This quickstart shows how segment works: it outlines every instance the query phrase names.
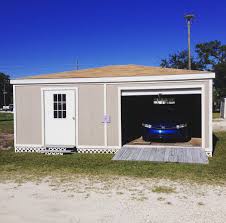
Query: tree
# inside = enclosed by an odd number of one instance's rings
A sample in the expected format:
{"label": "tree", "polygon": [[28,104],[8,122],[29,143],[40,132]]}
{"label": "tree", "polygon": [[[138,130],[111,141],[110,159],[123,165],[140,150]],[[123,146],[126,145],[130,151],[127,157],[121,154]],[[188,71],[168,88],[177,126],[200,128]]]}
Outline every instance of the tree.
{"label": "tree", "polygon": [[222,45],[220,41],[214,40],[216,41],[204,42],[206,43],[197,44],[195,48],[196,48],[197,58],[198,56],[199,63],[203,64],[205,70],[214,70],[214,67],[219,64],[225,63],[226,61],[226,45]]}
{"label": "tree", "polygon": [[[188,65],[188,52],[185,50],[182,51],[174,54],[170,54],[168,59],[165,59],[161,60],[161,62],[160,66],[163,67],[170,68],[183,69],[187,69]],[[202,70],[204,68],[202,64],[195,60],[194,57],[191,57],[191,68],[195,70]]]}
{"label": "tree", "polygon": [[4,87],[5,85],[6,98],[5,96],[6,100],[6,105],[10,104],[11,102],[12,104],[13,98],[13,89],[11,83],[10,85],[10,80],[9,76],[5,74],[0,72],[0,106],[1,108],[4,104],[4,94],[3,96],[4,91]]}
{"label": "tree", "polygon": [[222,63],[220,63],[215,65],[214,68],[215,74],[216,72],[216,77],[214,81],[214,86],[217,92],[218,98],[220,98],[224,96],[226,96],[226,62]]}
{"label": "tree", "polygon": [[[215,72],[216,76],[214,80],[214,99],[219,100],[222,96],[226,96],[226,45],[222,45],[221,41],[213,40],[215,41],[206,42],[195,45],[195,53],[191,60],[192,69],[197,70],[205,70]],[[188,65],[188,61],[187,50],[182,51],[175,54],[170,54],[168,58],[162,60],[160,65],[163,67],[174,68],[187,69]]]}

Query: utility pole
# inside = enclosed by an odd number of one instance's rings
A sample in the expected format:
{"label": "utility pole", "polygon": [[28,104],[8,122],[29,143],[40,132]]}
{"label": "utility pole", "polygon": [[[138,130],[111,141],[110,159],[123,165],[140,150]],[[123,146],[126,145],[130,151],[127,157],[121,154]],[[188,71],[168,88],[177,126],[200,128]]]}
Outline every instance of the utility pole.
{"label": "utility pole", "polygon": [[188,36],[188,69],[191,70],[191,46],[190,42],[191,28],[191,22],[194,17],[194,15],[192,14],[188,14],[184,16],[187,22]]}
{"label": "utility pole", "polygon": [[6,106],[6,95],[7,93],[5,87],[5,80],[3,80],[4,84],[3,85],[3,94],[4,106]]}
{"label": "utility pole", "polygon": [[79,70],[79,61],[77,57],[76,62],[76,70]]}

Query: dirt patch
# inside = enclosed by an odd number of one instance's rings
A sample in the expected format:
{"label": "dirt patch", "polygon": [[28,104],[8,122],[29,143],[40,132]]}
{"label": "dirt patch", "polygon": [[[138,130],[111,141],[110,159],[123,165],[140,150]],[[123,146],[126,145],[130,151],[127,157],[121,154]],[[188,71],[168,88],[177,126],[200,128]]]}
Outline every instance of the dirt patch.
{"label": "dirt patch", "polygon": [[0,150],[6,150],[10,149],[13,145],[13,134],[7,133],[0,133]]}

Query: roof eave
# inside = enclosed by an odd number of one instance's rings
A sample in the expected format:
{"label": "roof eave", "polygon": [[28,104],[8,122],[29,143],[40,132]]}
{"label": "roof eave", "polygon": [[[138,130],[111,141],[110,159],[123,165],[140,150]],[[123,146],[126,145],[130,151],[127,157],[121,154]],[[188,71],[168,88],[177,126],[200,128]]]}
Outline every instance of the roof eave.
{"label": "roof eave", "polygon": [[14,85],[35,84],[56,84],[77,83],[100,83],[121,82],[133,82],[158,81],[162,81],[167,80],[165,81],[176,80],[188,80],[207,79],[211,79],[215,78],[215,73],[198,73],[194,74],[179,74],[171,75],[173,74],[165,75],[140,76],[116,77],[107,77],[87,78],[71,78],[41,79],[14,79],[9,82]]}

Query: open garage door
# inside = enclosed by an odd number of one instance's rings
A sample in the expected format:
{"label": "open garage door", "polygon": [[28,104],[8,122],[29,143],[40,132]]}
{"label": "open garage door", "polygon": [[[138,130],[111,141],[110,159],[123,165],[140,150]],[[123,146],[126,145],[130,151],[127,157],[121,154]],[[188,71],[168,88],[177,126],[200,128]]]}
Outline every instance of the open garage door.
{"label": "open garage door", "polygon": [[[178,146],[201,147],[202,137],[202,126],[201,89],[198,88],[192,89],[185,88],[187,89],[180,89],[174,90],[170,89],[158,90],[144,90],[140,89],[132,90],[123,90],[121,93],[121,135],[122,145],[128,144],[133,145]],[[183,131],[186,126],[187,132]],[[144,130],[147,132],[145,136]]]}
{"label": "open garage door", "polygon": [[154,95],[179,95],[196,94],[201,94],[201,89],[199,88],[188,88],[184,89],[178,89],[174,90],[170,89],[145,89],[127,90],[123,90],[121,94],[123,96],[137,96]]}

